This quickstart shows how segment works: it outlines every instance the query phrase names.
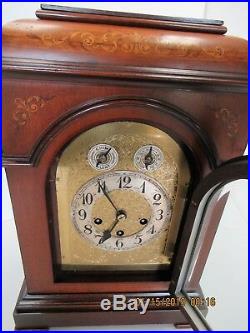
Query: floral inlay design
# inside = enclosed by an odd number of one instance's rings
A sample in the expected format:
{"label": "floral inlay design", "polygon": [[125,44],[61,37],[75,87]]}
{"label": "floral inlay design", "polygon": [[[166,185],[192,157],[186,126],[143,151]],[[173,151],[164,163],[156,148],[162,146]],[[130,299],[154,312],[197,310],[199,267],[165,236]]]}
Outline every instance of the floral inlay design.
{"label": "floral inlay design", "polygon": [[223,109],[220,109],[215,112],[215,116],[216,118],[221,120],[224,125],[227,132],[227,136],[229,137],[233,137],[238,134],[239,128],[239,123],[237,114],[231,110],[230,110],[226,108],[221,108]]}
{"label": "floral inlay design", "polygon": [[15,122],[16,122],[18,126],[22,126],[26,125],[28,121],[29,121],[32,114],[44,108],[45,104],[45,100],[42,97],[38,96],[31,96],[25,99],[20,98],[16,98],[14,102],[16,106],[16,108],[14,112],[13,113],[13,118]]}
{"label": "floral inlay design", "polygon": [[61,35],[60,34],[54,35],[48,33],[39,35],[33,34],[28,34],[31,38],[39,40],[39,43],[48,48],[55,47],[59,47],[83,50],[87,52],[92,52],[96,50],[100,50],[107,53],[122,52],[129,54],[144,55],[157,53],[164,56],[168,55],[172,55],[180,57],[188,57],[201,56],[204,58],[222,58],[224,55],[224,49],[219,46],[211,48],[202,48],[198,45],[181,45],[178,43],[173,43],[173,41],[160,38],[155,38],[155,36],[144,36],[138,33],[128,33],[109,31],[103,33],[99,33],[87,31],[74,31],[70,33]]}

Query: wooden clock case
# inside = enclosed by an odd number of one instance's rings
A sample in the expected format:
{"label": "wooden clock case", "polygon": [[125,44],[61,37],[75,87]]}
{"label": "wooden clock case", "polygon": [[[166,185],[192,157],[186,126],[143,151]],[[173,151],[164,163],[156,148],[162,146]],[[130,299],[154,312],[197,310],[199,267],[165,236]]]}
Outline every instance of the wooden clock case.
{"label": "wooden clock case", "polygon": [[[46,328],[50,326],[150,323],[188,323],[186,317],[179,307],[170,308],[153,306],[143,317],[136,312],[105,312],[100,310],[100,300],[121,293],[131,297],[159,297],[174,294],[185,255],[195,216],[202,197],[213,185],[246,176],[246,160],[237,157],[243,154],[247,140],[247,41],[224,35],[226,29],[221,21],[181,19],[62,8],[46,5],[36,12],[37,20],[20,20],[9,23],[3,28],[3,163],[5,167],[12,201],[25,275],[25,282],[18,299],[14,314],[17,329]],[[48,208],[51,203],[48,191],[50,169],[63,148],[73,139],[86,130],[103,123],[125,120],[146,123],[159,128],[171,135],[183,148],[188,159],[192,173],[192,183],[176,249],[175,258],[170,279],[160,281],[94,282],[55,282],[53,272],[53,257],[50,236],[50,227],[53,221]],[[212,242],[216,226],[211,225],[207,247],[196,275],[196,288]],[[220,217],[226,201],[224,197],[217,212]]]}

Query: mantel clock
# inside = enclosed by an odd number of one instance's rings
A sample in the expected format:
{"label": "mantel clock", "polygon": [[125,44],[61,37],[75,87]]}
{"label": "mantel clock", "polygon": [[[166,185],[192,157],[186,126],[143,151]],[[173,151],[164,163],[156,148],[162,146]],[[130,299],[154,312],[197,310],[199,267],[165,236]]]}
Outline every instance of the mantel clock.
{"label": "mantel clock", "polygon": [[[53,326],[111,324],[158,323],[190,324],[197,329],[207,328],[206,322],[193,310],[188,309],[187,295],[182,292],[182,281],[199,227],[206,223],[207,235],[211,235],[218,225],[226,201],[210,200],[208,194],[230,181],[246,177],[246,159],[242,157],[247,141],[247,42],[241,39],[225,36],[226,29],[222,21],[178,18],[89,10],[49,5],[43,5],[36,13],[37,20],[20,20],[8,23],[3,30],[3,162],[6,169],[24,267],[25,279],[14,313],[16,329],[39,329]],[[101,300],[122,294],[129,299],[150,300],[148,311],[143,316],[136,311],[113,311],[112,316],[101,308]],[[203,255],[194,269],[196,281],[192,286],[192,292],[203,295],[198,283],[208,255]],[[218,215],[204,219],[199,218],[207,206]],[[214,237],[207,237],[201,245],[210,248]],[[171,304],[158,303],[164,298],[171,299]]]}

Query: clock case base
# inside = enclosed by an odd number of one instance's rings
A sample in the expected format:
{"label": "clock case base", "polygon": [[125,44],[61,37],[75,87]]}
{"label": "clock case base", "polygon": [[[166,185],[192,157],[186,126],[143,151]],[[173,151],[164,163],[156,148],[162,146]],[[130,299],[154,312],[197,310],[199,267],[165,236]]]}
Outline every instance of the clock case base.
{"label": "clock case base", "polygon": [[[102,311],[100,307],[100,299],[111,297],[113,295],[91,294],[28,294],[25,282],[24,282],[20,292],[14,312],[15,330],[46,330],[50,327],[66,327],[81,326],[114,325],[153,324],[173,324],[177,327],[181,327],[185,328],[188,323],[181,310],[177,308],[163,309],[156,308],[153,310],[148,310],[145,315],[140,315],[138,311],[113,311],[111,316],[111,311]],[[148,293],[143,293],[127,296],[130,297],[149,297]],[[163,295],[162,294],[150,294],[151,297],[158,297]],[[165,298],[170,294],[164,294]]]}

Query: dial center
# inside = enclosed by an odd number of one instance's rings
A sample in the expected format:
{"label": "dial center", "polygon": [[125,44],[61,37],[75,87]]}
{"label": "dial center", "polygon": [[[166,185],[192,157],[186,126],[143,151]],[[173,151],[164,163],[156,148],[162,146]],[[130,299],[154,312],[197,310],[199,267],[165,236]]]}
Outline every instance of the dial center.
{"label": "dial center", "polygon": [[97,158],[97,162],[100,163],[106,163],[108,159],[107,155],[104,154],[106,153],[102,153],[98,155]]}
{"label": "dial center", "polygon": [[128,236],[136,233],[143,229],[146,225],[142,225],[139,221],[143,218],[150,220],[151,214],[151,206],[143,195],[139,193],[132,190],[127,191],[118,189],[108,192],[110,197],[118,208],[117,213],[104,195],[100,196],[96,201],[92,209],[92,219],[95,221],[97,218],[102,220],[102,223],[100,224],[95,223],[96,229],[101,233],[109,229],[112,224],[117,217],[118,221],[119,221],[111,232],[112,236],[116,235],[117,232],[122,230],[123,235],[119,232],[119,236]]}
{"label": "dial center", "polygon": [[146,156],[144,160],[144,163],[148,165],[150,165],[154,163],[154,158],[151,156]]}
{"label": "dial center", "polygon": [[127,217],[127,215],[125,211],[123,210],[119,210],[117,213],[117,219],[119,220],[123,220],[124,218],[124,221]]}

